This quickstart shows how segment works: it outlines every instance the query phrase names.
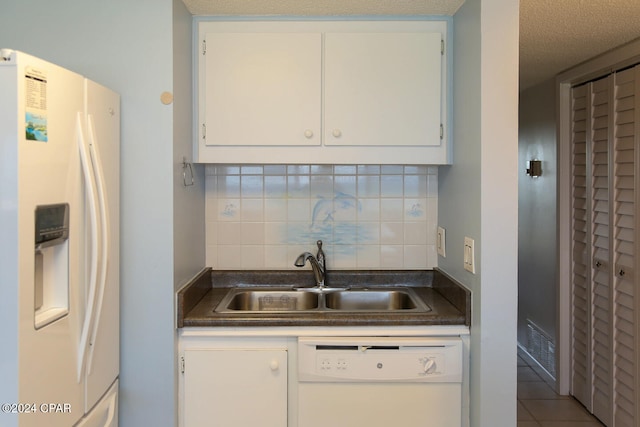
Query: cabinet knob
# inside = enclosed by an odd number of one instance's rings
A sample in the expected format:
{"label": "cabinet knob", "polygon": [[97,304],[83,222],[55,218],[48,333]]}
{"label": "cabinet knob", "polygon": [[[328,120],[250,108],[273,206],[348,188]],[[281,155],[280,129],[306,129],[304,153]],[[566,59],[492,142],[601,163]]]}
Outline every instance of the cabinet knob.
{"label": "cabinet knob", "polygon": [[269,366],[272,371],[277,371],[279,368],[279,364],[277,360],[272,360]]}
{"label": "cabinet knob", "polygon": [[335,129],[332,131],[332,135],[336,138],[337,138],[341,137],[342,133],[340,129]]}
{"label": "cabinet knob", "polygon": [[625,275],[625,271],[624,269],[620,269],[618,273],[618,274],[620,277],[624,277]]}
{"label": "cabinet knob", "polygon": [[312,138],[314,134],[312,130],[308,129],[306,131],[305,129],[304,135],[307,139],[311,139]]}

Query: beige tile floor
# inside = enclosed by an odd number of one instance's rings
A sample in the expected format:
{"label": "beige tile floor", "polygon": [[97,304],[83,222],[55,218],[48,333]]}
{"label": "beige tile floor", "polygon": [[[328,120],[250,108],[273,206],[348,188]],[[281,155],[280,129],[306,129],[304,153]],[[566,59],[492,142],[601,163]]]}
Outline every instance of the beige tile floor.
{"label": "beige tile floor", "polygon": [[571,397],[557,395],[551,385],[545,382],[544,376],[538,374],[539,367],[527,364],[526,359],[518,355],[517,408],[517,427],[600,427],[604,426],[579,403]]}

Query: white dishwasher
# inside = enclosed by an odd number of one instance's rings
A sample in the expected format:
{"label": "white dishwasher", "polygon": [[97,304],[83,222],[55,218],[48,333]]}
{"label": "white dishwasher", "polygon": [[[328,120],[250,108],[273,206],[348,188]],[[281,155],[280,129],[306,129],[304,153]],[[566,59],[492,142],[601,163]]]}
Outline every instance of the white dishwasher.
{"label": "white dishwasher", "polygon": [[298,345],[298,427],[387,427],[395,425],[405,427],[460,427],[462,423],[462,340],[458,337],[299,337]]}

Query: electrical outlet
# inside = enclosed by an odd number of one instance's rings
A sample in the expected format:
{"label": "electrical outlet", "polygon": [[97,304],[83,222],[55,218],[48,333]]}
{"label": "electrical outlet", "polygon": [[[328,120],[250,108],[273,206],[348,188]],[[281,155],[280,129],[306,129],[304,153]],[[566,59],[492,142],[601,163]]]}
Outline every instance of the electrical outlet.
{"label": "electrical outlet", "polygon": [[446,238],[445,229],[442,227],[438,226],[437,229],[437,243],[436,241],[437,249],[437,254],[443,257],[446,257]]}
{"label": "electrical outlet", "polygon": [[464,237],[464,250],[463,255],[464,269],[474,274],[475,274],[475,267],[474,244],[474,240],[468,237]]}

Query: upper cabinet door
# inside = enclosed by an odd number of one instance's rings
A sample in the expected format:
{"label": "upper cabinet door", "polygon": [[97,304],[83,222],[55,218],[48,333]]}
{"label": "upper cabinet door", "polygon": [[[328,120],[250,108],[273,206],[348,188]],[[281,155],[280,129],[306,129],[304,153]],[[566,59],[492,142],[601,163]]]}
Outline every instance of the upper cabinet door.
{"label": "upper cabinet door", "polygon": [[205,38],[206,48],[206,72],[204,78],[204,125],[201,131],[207,146],[317,145],[321,144],[321,56],[322,42],[320,33],[207,33]]}
{"label": "upper cabinet door", "polygon": [[442,35],[438,33],[413,32],[401,33],[326,33],[325,38],[325,81],[324,85],[325,107],[325,128],[324,141],[326,145],[387,146],[436,146],[441,144],[440,132],[441,116],[441,87]]}

